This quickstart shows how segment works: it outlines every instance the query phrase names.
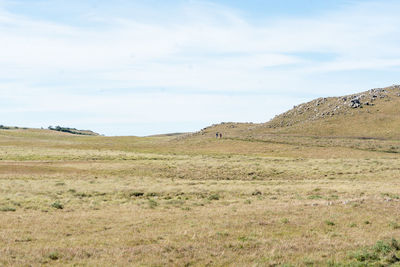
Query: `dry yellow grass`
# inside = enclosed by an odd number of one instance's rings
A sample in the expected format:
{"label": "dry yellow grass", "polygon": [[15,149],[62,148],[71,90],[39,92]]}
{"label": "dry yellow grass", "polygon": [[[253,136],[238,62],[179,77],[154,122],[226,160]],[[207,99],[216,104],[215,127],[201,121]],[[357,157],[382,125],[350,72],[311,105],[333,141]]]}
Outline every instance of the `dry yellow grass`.
{"label": "dry yellow grass", "polygon": [[0,266],[76,265],[83,266],[275,266],[283,265],[306,266],[376,264],[386,259],[380,258],[363,261],[353,256],[361,249],[370,247],[378,241],[399,237],[400,231],[400,191],[400,160],[397,140],[371,140],[343,138],[323,138],[277,135],[271,135],[261,140],[232,137],[220,140],[201,135],[188,138],[166,136],[146,138],[126,137],[76,136],[42,130],[0,130]]}

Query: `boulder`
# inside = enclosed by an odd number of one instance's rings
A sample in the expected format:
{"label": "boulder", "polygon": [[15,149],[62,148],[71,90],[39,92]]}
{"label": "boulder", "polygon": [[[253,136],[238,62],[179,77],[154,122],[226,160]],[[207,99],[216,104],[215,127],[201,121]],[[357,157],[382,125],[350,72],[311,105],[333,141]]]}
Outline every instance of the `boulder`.
{"label": "boulder", "polygon": [[350,107],[353,108],[357,108],[361,107],[361,103],[359,99],[360,98],[355,98],[351,100],[350,103]]}

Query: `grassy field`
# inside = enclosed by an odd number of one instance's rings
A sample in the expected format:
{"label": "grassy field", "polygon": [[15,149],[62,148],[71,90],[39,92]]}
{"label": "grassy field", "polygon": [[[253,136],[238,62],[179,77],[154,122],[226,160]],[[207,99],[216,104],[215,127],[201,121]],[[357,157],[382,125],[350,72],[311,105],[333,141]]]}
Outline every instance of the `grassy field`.
{"label": "grassy field", "polygon": [[0,131],[0,266],[27,266],[50,265],[85,266],[368,266],[386,266],[400,262],[400,246],[396,240],[400,235],[400,141],[388,139],[336,138],[271,134],[259,139],[229,137],[217,140],[210,135],[138,137],[77,136],[52,131],[15,129]]}

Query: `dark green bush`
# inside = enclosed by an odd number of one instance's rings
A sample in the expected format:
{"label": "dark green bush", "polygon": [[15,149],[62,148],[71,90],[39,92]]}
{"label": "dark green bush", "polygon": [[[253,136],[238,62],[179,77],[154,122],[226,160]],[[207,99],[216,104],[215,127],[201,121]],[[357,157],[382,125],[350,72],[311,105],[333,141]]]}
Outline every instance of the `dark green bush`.
{"label": "dark green bush", "polygon": [[53,252],[49,253],[48,257],[52,260],[58,260],[60,257],[58,253],[59,252]]}
{"label": "dark green bush", "polygon": [[5,206],[7,207],[0,207],[0,211],[7,212],[14,212],[17,210],[13,207]]}
{"label": "dark green bush", "polygon": [[208,199],[211,200],[219,200],[219,198],[220,198],[218,194],[213,194],[209,196]]}
{"label": "dark green bush", "polygon": [[50,205],[54,208],[58,209],[62,209],[65,207],[59,202],[57,201],[53,203]]}
{"label": "dark green bush", "polygon": [[131,197],[139,197],[144,195],[144,193],[143,192],[139,192],[133,191],[135,192],[130,192],[129,195]]}

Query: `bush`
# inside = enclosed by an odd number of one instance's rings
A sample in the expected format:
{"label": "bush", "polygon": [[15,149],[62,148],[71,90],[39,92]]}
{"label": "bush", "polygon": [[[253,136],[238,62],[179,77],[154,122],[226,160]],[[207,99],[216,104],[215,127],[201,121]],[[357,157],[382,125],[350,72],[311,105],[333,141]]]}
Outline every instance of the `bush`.
{"label": "bush", "polygon": [[373,260],[375,260],[379,259],[378,255],[375,254],[375,253],[365,250],[361,250],[363,251],[356,252],[354,255],[354,257],[357,261],[362,262]]}
{"label": "bush", "polygon": [[0,211],[7,212],[14,212],[17,210],[13,207],[5,206],[7,207],[0,207]]}
{"label": "bush", "polygon": [[390,252],[392,249],[392,248],[391,244],[388,243],[381,240],[375,244],[373,248],[376,253],[382,253],[386,254]]}
{"label": "bush", "polygon": [[218,194],[213,194],[209,196],[208,199],[211,200],[219,200],[219,198],[220,198]]}
{"label": "bush", "polygon": [[326,219],[325,224],[329,226],[333,226],[336,224],[332,221],[327,220]]}
{"label": "bush", "polygon": [[262,195],[262,192],[258,190],[256,190],[253,192],[252,193],[253,196]]}
{"label": "bush", "polygon": [[130,192],[129,195],[131,197],[139,197],[144,195],[144,193],[143,192],[139,192],[133,191],[135,192]]}
{"label": "bush", "polygon": [[47,256],[52,260],[58,260],[60,257],[58,253],[59,252],[52,252]]}
{"label": "bush", "polygon": [[54,208],[58,209],[62,209],[65,207],[59,202],[57,201],[51,204],[53,205],[50,205]]}

